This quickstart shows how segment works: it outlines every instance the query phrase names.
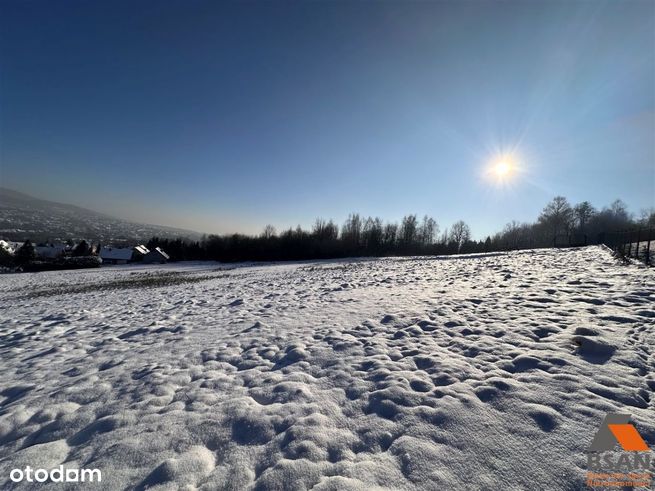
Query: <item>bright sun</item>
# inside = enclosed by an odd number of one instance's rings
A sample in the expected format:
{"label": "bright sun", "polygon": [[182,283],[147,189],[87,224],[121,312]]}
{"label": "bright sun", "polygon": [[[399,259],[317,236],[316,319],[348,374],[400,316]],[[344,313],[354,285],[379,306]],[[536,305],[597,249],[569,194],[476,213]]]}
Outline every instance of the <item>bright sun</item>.
{"label": "bright sun", "polygon": [[496,162],[493,168],[493,171],[498,178],[502,178],[506,177],[510,174],[512,170],[512,166],[508,161],[504,160],[499,160],[501,161]]}
{"label": "bright sun", "polygon": [[505,154],[492,159],[487,168],[488,176],[499,184],[506,184],[515,177],[515,174],[517,174],[518,170],[514,156]]}

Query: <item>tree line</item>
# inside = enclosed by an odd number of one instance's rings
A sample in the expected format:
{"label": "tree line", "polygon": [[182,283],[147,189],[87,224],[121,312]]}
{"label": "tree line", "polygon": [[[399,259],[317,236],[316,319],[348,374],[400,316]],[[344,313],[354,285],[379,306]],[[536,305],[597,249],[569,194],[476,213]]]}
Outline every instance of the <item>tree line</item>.
{"label": "tree line", "polygon": [[643,210],[638,218],[629,212],[625,203],[620,198],[599,210],[587,201],[572,205],[565,197],[557,196],[543,208],[536,222],[532,223],[521,223],[514,221],[507,224],[502,231],[493,236],[492,243],[497,249],[519,249],[564,246],[576,246],[603,243],[608,234],[620,231],[640,228],[655,228],[655,209]]}
{"label": "tree line", "polygon": [[154,237],[146,244],[148,248],[161,247],[175,260],[216,260],[226,262],[324,259],[363,256],[444,255],[462,253],[473,253],[532,248],[597,244],[603,241],[603,234],[638,226],[655,227],[655,210],[643,212],[639,218],[633,217],[620,199],[599,210],[586,201],[573,205],[564,197],[557,196],[545,206],[536,221],[532,223],[510,222],[499,232],[482,240],[473,240],[469,226],[462,219],[442,231],[434,218],[427,216],[420,218],[415,214],[406,215],[399,223],[383,222],[379,217],[366,217],[352,212],[341,226],[330,220],[318,218],[309,231],[299,227],[286,229],[278,233],[274,226],[268,224],[259,235],[232,234],[228,235],[210,235],[197,242]]}
{"label": "tree line", "polygon": [[168,253],[172,259],[183,260],[209,259],[227,262],[323,259],[362,256],[379,256],[441,254],[452,254],[465,251],[478,252],[485,250],[485,243],[471,240],[470,228],[465,222],[459,221],[441,234],[436,219],[426,216],[420,219],[414,214],[405,216],[400,223],[386,223],[377,217],[364,217],[357,213],[351,213],[340,228],[333,220],[317,219],[309,231],[300,227],[290,228],[278,233],[274,226],[268,224],[258,236],[240,234],[222,235],[210,235],[197,242],[154,237],[145,245],[149,248],[160,247]]}

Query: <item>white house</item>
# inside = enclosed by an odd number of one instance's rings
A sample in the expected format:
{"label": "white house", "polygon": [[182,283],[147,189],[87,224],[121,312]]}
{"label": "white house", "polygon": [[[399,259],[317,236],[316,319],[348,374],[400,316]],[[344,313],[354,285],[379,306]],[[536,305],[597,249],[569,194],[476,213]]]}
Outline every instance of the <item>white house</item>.
{"label": "white house", "polygon": [[150,251],[143,245],[138,245],[134,247],[119,248],[108,246],[103,247],[100,252],[100,256],[104,264],[125,264],[129,262],[138,261],[144,258]]}
{"label": "white house", "polygon": [[143,258],[143,263],[166,263],[170,258],[168,254],[164,252],[161,248],[157,247],[148,252]]}

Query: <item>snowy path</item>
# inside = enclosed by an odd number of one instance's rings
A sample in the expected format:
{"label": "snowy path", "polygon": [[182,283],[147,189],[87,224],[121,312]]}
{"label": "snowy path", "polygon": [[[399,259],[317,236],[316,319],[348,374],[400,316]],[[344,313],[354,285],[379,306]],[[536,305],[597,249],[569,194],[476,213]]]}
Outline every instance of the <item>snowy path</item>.
{"label": "snowy path", "polygon": [[29,489],[9,482],[9,470],[26,466],[99,468],[103,474],[102,489],[252,489],[260,490],[393,489],[584,489],[585,450],[607,411],[629,412],[646,442],[655,442],[655,271],[617,265],[606,250],[594,247],[574,250],[547,250],[454,259],[412,258],[257,266],[218,270],[218,265],[171,265],[0,276],[0,489]]}

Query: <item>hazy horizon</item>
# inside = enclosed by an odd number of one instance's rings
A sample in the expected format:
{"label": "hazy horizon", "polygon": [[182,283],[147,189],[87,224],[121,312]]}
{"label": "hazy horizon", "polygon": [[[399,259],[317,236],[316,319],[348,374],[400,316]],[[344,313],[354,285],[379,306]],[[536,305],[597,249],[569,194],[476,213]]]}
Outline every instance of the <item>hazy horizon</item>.
{"label": "hazy horizon", "polygon": [[[272,225],[278,234],[289,229],[295,229],[298,225],[307,230],[311,230],[316,220],[309,223],[303,224],[292,224],[285,227],[280,227],[274,223],[269,223],[259,228],[248,231],[239,231],[230,230],[219,232],[210,230],[196,229],[164,223],[158,223],[141,221],[135,220],[137,224],[160,226],[180,229],[201,234],[212,235],[230,235],[236,233],[250,235],[260,235],[264,230],[267,225]],[[20,193],[36,199],[43,199],[47,201],[52,201],[60,204],[77,206],[93,212],[98,212],[103,213],[103,211],[95,208],[62,201],[51,200],[33,195],[28,192],[17,189],[13,189],[0,187],[0,190],[3,189]],[[482,235],[471,229],[471,239],[477,241],[482,241],[487,237],[492,237],[497,233],[502,232],[503,226],[489,233]],[[609,202],[603,203],[590,203],[595,210],[599,211],[610,208],[613,203],[616,199],[625,202],[622,198],[618,197]],[[341,220],[341,219],[336,220],[332,217],[318,216],[314,219],[333,220],[339,228],[351,214],[359,214],[358,210],[354,210]],[[436,239],[438,240],[443,232],[447,231],[453,223],[445,223],[441,222],[436,224],[439,226]],[[538,221],[538,216],[536,215],[522,223],[530,224]],[[108,214],[114,218],[129,221],[133,220],[124,216]],[[639,218],[637,211],[629,209],[627,210],[635,219]],[[384,223],[394,223],[398,224],[400,220],[395,222],[384,217],[380,217]],[[416,215],[420,221],[424,215],[418,212],[410,213]],[[655,209],[651,208],[645,209],[651,213],[655,213]],[[511,220],[502,225],[505,225],[513,220]],[[548,204],[544,202],[544,206]]]}
{"label": "hazy horizon", "polygon": [[[308,228],[317,216],[342,223],[350,211],[398,222],[407,213],[433,216],[443,229],[461,218],[469,224],[476,239],[498,231],[510,220],[533,221],[553,195],[564,195],[573,203],[588,199],[599,208],[621,197],[633,213],[655,205],[655,4],[649,1],[615,2],[263,3],[168,2],[56,3],[36,1],[4,3],[0,8],[0,185],[40,198],[76,205],[130,220],[212,233],[258,233],[269,223],[281,230],[298,224]],[[513,171],[502,179],[488,178],[487,169],[500,159],[511,161]]]}

